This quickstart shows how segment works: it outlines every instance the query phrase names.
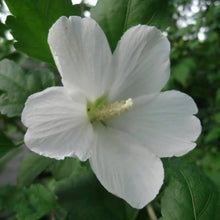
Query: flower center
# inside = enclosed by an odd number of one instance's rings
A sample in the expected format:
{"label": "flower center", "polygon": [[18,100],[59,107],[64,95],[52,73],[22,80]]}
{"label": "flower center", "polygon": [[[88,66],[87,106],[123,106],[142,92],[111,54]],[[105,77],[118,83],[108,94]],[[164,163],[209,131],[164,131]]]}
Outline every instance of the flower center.
{"label": "flower center", "polygon": [[95,103],[88,102],[87,107],[87,112],[91,123],[95,122],[96,121],[104,122],[105,120],[113,117],[118,116],[127,111],[128,111],[129,108],[133,106],[133,102],[131,98],[117,102],[106,104],[105,105],[106,100],[105,97],[100,97],[102,98],[97,99]]}

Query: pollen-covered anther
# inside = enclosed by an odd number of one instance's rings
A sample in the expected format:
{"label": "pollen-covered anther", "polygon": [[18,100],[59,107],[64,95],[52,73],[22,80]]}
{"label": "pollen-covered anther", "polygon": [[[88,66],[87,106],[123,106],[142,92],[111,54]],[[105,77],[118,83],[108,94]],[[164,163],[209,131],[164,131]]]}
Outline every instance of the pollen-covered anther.
{"label": "pollen-covered anther", "polygon": [[125,100],[119,102],[111,103],[107,105],[103,105],[97,109],[96,110],[96,120],[99,121],[103,121],[109,118],[114,117],[118,115],[120,115],[129,109],[133,104],[133,102],[131,98],[129,98],[129,99],[125,101]]}

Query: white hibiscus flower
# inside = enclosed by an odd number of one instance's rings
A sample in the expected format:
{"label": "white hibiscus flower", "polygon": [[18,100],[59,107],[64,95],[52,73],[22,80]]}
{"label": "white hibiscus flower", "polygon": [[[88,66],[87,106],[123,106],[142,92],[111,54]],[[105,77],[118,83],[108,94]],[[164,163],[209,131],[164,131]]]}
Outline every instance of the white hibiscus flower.
{"label": "white hibiscus flower", "polygon": [[32,95],[28,99],[22,114],[22,121],[28,128],[25,138],[25,143],[32,151],[51,158],[62,159],[66,157],[76,157],[82,161],[89,159],[92,169],[103,186],[110,192],[122,198],[135,208],[141,208],[154,199],[158,193],[164,178],[164,171],[160,157],[182,156],[196,146],[194,142],[200,134],[201,129],[200,122],[193,114],[197,114],[197,108],[192,98],[185,94],[177,91],[160,92],[168,80],[170,72],[169,54],[170,44],[157,28],[144,25],[135,26],[126,31],[112,54],[104,33],[94,20],[88,18],[72,17],[61,17],[52,27],[49,32],[48,41],[55,61],[62,78],[63,87],[53,87]]}

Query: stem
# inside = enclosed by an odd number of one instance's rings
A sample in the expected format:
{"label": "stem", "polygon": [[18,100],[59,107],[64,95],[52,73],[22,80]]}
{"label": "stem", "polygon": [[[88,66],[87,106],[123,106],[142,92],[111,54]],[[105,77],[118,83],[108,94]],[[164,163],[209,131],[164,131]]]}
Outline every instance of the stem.
{"label": "stem", "polygon": [[15,127],[24,134],[25,134],[26,130],[23,125],[22,125],[20,121],[15,121],[14,124]]}
{"label": "stem", "polygon": [[0,174],[3,169],[6,163],[19,153],[21,149],[19,148],[15,148],[13,149],[6,154],[2,159],[1,157],[0,164]]}
{"label": "stem", "polygon": [[19,140],[21,141],[16,142],[15,146],[16,144],[16,147],[18,147],[24,144],[24,140]]}
{"label": "stem", "polygon": [[150,220],[157,220],[157,217],[152,206],[149,204],[146,208],[147,211],[150,218]]}
{"label": "stem", "polygon": [[55,220],[55,215],[53,210],[51,213],[51,220]]}

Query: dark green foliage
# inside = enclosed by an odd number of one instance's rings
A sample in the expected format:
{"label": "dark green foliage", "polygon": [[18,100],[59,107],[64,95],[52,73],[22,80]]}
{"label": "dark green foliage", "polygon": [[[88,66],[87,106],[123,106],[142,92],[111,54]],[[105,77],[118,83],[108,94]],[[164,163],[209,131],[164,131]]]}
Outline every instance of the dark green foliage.
{"label": "dark green foliage", "polygon": [[[201,120],[202,126],[202,134],[198,141],[198,147],[191,153],[187,157],[187,159],[191,158],[190,161],[196,162],[205,172],[215,183],[220,184],[220,161],[219,163],[220,123],[219,117],[220,111],[220,70],[219,65],[220,49],[220,37],[219,33],[220,27],[220,6],[215,3],[218,1],[200,1],[199,8],[200,6],[200,11],[194,15],[195,23],[182,28],[177,27],[177,21],[183,18],[178,11],[175,11],[176,16],[173,20],[168,32],[168,37],[171,43],[171,71],[171,77],[166,89],[174,89],[183,91],[193,97],[197,104],[199,111],[198,116]],[[190,0],[186,2],[179,0],[178,4],[189,10],[191,6]],[[199,41],[198,34],[201,28],[205,29],[205,38],[203,41]]]}
{"label": "dark green foliage", "polygon": [[162,216],[161,220],[174,220],[178,219],[199,220],[217,219],[216,217],[217,212],[218,194],[217,188],[215,186],[196,166],[182,163],[182,162],[176,159],[172,159],[165,163],[166,171],[166,183],[164,192],[161,201],[161,208]]}
{"label": "dark green foliage", "polygon": [[72,158],[66,158],[63,160],[59,160],[54,163],[53,166],[51,166],[50,170],[52,174],[56,181],[57,180],[62,180],[62,179],[70,177],[72,174],[77,175],[78,172],[80,172],[80,164],[75,162],[77,161],[76,160]]}
{"label": "dark green foliage", "polygon": [[15,213],[16,219],[21,220],[37,220],[54,210],[58,207],[54,200],[52,193],[47,189],[44,186],[37,184],[30,186],[30,188],[25,188],[21,190],[16,188],[15,186],[5,186],[0,188],[0,210],[3,211],[8,211],[14,213]]}
{"label": "dark green foliage", "polygon": [[161,29],[165,29],[169,24],[171,8],[172,8],[168,0],[160,1],[162,0],[110,0],[112,1],[106,0],[99,0],[97,5],[91,10],[91,17],[95,19],[101,27],[105,33],[108,39],[110,46],[113,51],[124,32],[129,28],[135,25],[139,24],[143,24],[154,25]]}
{"label": "dark green foliage", "polygon": [[[78,160],[71,158],[67,158],[61,161],[58,161],[47,158],[31,153],[24,159],[21,165],[18,179],[20,186],[29,185],[30,181],[33,182],[36,177],[47,169],[47,176],[45,180],[41,177],[41,181],[52,179],[48,183],[49,188],[52,190],[57,201],[53,207],[57,209],[54,211],[54,215],[61,219],[77,219],[81,220],[92,219],[100,220],[104,219],[129,220],[135,220],[138,213],[138,210],[132,208],[121,199],[118,198],[109,193],[103,188],[90,169],[88,164],[81,164]],[[15,191],[13,198],[6,198],[6,203],[1,205],[1,199],[0,202],[0,210],[4,209],[9,211],[18,213],[19,215],[23,214],[24,220],[26,216],[30,218],[30,210],[33,211],[32,216],[33,219],[39,219],[35,216],[39,216],[43,211],[40,202],[36,197],[36,201],[31,194],[37,193],[38,187],[43,188],[39,190],[46,190],[42,185],[31,184],[30,188],[20,188],[20,190],[16,189],[16,187],[8,187],[2,188],[2,199],[9,195],[9,188]],[[17,206],[16,203],[20,198],[25,203],[21,206]],[[47,210],[52,210],[51,203],[46,200]],[[36,209],[28,208],[25,206],[30,203],[30,205],[35,204]],[[52,171],[52,174],[58,181],[53,180],[48,172]],[[47,199],[47,191],[45,197],[39,199]],[[20,212],[20,208],[23,208],[25,212]],[[27,196],[24,201],[24,196]],[[1,194],[1,187],[0,189],[0,196]],[[36,180],[37,183],[40,180]]]}
{"label": "dark green foliage", "polygon": [[12,142],[10,138],[8,138],[0,129],[0,158],[6,154],[6,153],[15,148],[15,144]]}
{"label": "dark green foliage", "polygon": [[59,183],[55,186],[55,193],[58,198],[58,202],[69,214],[69,219],[85,220],[89,219],[104,220],[132,220],[136,218],[138,210],[132,208],[122,200],[116,197],[109,193],[103,188],[90,169],[86,166],[82,167],[78,161],[72,159],[75,164],[75,168],[73,173],[71,177],[65,179]]}
{"label": "dark green foliage", "polygon": [[47,42],[47,38],[49,29],[56,20],[61,16],[80,15],[81,11],[79,5],[72,6],[71,0],[37,0],[33,2],[33,0],[5,0],[8,7],[13,16],[8,16],[7,20],[7,24],[11,30],[13,36],[17,41],[15,44],[16,49],[25,53],[30,56],[46,62],[52,64],[54,64],[52,56]]}
{"label": "dark green foliage", "polygon": [[23,159],[21,165],[20,163],[18,178],[18,186],[21,187],[30,185],[48,166],[54,162],[54,160],[46,157],[44,157],[34,153],[30,153]]}
{"label": "dark green foliage", "polygon": [[2,60],[4,61],[0,61],[0,90],[4,92],[0,95],[0,112],[7,115],[9,117],[20,116],[22,110],[25,102],[29,95],[37,92],[42,90],[55,84],[54,76],[49,70],[45,69],[34,70],[27,73],[24,72],[17,64],[12,61],[6,60]]}
{"label": "dark green foliage", "polygon": [[1,38],[3,36],[4,38],[5,32],[7,29],[6,25],[0,22],[0,36]]}

